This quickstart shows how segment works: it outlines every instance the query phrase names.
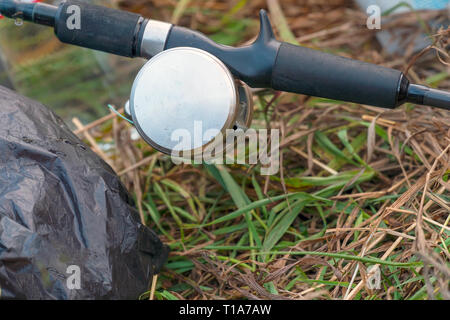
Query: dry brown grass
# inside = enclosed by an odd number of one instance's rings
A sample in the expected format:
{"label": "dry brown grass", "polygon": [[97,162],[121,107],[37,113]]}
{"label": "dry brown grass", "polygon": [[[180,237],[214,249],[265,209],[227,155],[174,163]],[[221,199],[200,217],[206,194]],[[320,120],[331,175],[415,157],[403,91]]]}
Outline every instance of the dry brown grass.
{"label": "dry brown grass", "polygon": [[[258,102],[255,123],[281,129],[283,170],[277,178],[262,177],[255,167],[231,166],[224,169],[237,183],[250,202],[294,192],[321,193],[328,201],[324,203],[308,203],[289,226],[268,257],[257,254],[262,250],[246,227],[247,221],[242,214],[229,221],[205,226],[205,224],[237,210],[230,185],[223,186],[211,170],[203,166],[174,166],[167,157],[156,152],[142,142],[130,140],[130,125],[117,118],[100,122],[88,132],[98,140],[114,142],[116,147],[107,156],[129,189],[134,192],[142,217],[172,248],[169,264],[159,277],[156,298],[201,299],[399,299],[450,298],[449,281],[450,145],[450,112],[425,107],[403,106],[394,111],[283,93],[260,92],[254,99]],[[375,40],[375,32],[364,27],[366,16],[356,9],[350,1],[336,0],[273,1],[254,0],[234,12],[232,8],[239,1],[189,1],[187,9],[177,16],[173,14],[178,1],[152,0],[124,0],[120,5],[148,16],[169,21],[176,19],[181,24],[207,32],[214,32],[229,25],[230,21],[249,19],[255,20],[242,33],[241,44],[251,40],[257,31],[257,8],[273,9],[280,4],[284,17],[275,17],[277,31],[282,31],[284,18],[289,28],[283,35],[288,38],[290,30],[300,44],[407,71],[412,80],[419,83],[427,82],[449,90],[448,30],[434,31],[434,47],[417,56],[407,43],[402,56],[387,56]],[[263,247],[269,233],[280,225],[269,225],[271,209],[278,216],[283,213],[275,208],[284,199],[248,211]],[[420,35],[423,30],[418,20],[425,22],[446,17],[445,11],[407,14],[382,28],[388,30],[402,26]],[[331,177],[336,173],[347,174],[332,192],[324,192],[327,186],[317,183],[301,184],[310,177],[321,179]],[[382,287],[378,290],[367,287],[368,265],[381,269]],[[317,135],[318,131],[345,155],[339,159]],[[345,131],[353,150],[347,148],[339,133]],[[187,219],[175,207],[185,210],[195,221]],[[155,223],[155,209],[159,220]],[[294,201],[287,206],[296,206]]]}

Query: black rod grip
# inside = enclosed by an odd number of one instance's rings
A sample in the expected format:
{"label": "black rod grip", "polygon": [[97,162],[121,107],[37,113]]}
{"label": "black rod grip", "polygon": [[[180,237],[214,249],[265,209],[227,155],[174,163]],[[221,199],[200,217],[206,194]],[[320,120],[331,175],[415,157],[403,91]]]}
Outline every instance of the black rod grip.
{"label": "black rod grip", "polygon": [[10,18],[20,18],[26,21],[31,21],[35,23],[50,26],[54,26],[56,13],[57,13],[57,7],[43,3],[28,3],[20,1],[12,0],[0,0],[0,13]]}
{"label": "black rod grip", "polygon": [[75,0],[71,0],[62,3],[59,7],[55,25],[55,33],[62,42],[119,55],[129,57],[134,57],[138,46],[137,41],[139,30],[145,20],[140,15],[128,12],[91,4]]}
{"label": "black rod grip", "polygon": [[398,95],[402,77],[402,72],[372,64],[333,55],[307,48],[283,43],[280,48],[272,74],[272,87],[277,90],[298,93],[337,100],[353,102],[387,108],[395,108],[398,104]]}

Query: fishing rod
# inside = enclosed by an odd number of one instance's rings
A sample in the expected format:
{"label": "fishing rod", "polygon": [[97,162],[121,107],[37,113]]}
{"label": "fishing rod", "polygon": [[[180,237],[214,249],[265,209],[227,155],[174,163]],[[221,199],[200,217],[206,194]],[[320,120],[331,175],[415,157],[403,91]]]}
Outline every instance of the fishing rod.
{"label": "fishing rod", "polygon": [[[206,126],[225,128],[246,127],[251,119],[251,100],[247,85],[256,88],[271,88],[276,90],[388,108],[395,108],[407,102],[450,110],[450,93],[420,85],[411,83],[401,71],[342,57],[279,41],[275,37],[266,11],[260,10],[260,33],[251,45],[236,48],[215,43],[202,33],[168,23],[145,18],[135,13],[94,5],[76,0],[68,0],[57,6],[41,3],[27,3],[11,0],[0,0],[0,13],[7,17],[53,27],[55,34],[62,42],[131,58],[138,57],[150,59],[139,73],[134,83],[129,106],[129,112],[139,132],[147,142],[161,151],[168,153],[175,146],[168,142],[168,122],[172,129],[181,124],[177,119],[178,114],[185,123],[198,117],[207,122]],[[192,147],[203,147],[204,143]],[[182,107],[179,101],[186,101]]]}

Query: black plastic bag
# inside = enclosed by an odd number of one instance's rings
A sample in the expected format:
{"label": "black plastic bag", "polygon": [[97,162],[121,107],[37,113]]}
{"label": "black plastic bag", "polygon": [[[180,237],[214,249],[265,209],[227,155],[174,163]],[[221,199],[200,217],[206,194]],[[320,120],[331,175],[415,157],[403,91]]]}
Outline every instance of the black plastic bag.
{"label": "black plastic bag", "polygon": [[147,290],[153,274],[158,272],[167,258],[168,248],[162,244],[154,232],[140,223],[139,216],[129,195],[111,168],[75,136],[62,121],[43,105],[21,96],[1,86],[0,88],[0,298],[37,299],[136,299]]}

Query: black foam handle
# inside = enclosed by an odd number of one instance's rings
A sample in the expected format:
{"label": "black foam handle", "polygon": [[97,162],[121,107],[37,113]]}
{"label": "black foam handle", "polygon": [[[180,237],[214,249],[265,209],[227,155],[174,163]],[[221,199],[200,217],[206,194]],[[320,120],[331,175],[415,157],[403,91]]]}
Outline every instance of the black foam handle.
{"label": "black foam handle", "polygon": [[399,88],[403,74],[399,71],[372,64],[333,55],[307,48],[283,43],[280,48],[272,74],[272,87],[277,90],[304,94],[308,95],[364,104],[387,108],[395,108],[398,104]]}
{"label": "black foam handle", "polygon": [[55,26],[55,33],[62,42],[111,53],[123,56],[132,57],[136,56],[138,45],[138,34],[144,20],[140,15],[128,12],[91,4],[75,0],[71,0],[62,3],[58,10]]}

